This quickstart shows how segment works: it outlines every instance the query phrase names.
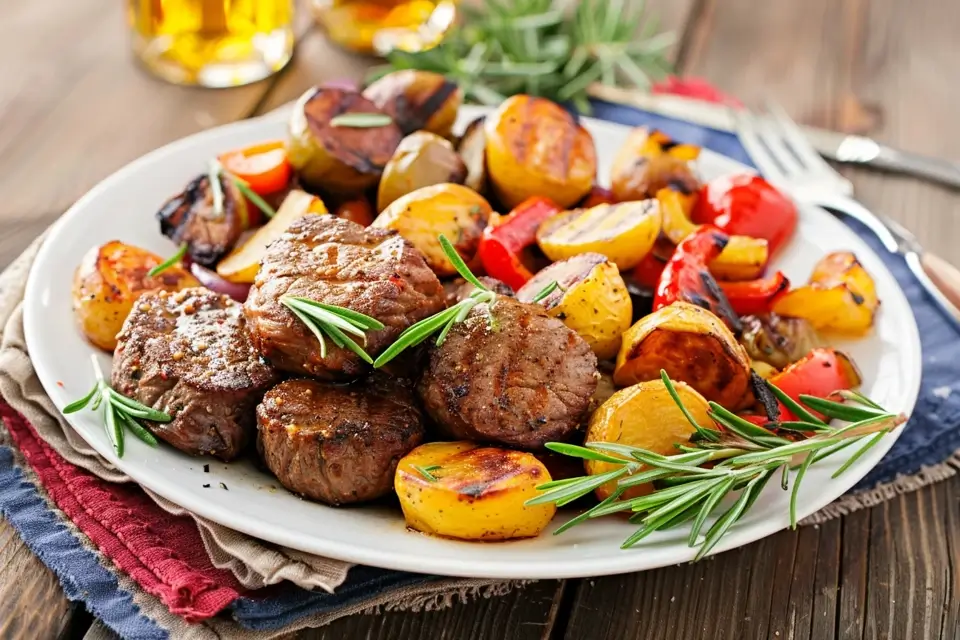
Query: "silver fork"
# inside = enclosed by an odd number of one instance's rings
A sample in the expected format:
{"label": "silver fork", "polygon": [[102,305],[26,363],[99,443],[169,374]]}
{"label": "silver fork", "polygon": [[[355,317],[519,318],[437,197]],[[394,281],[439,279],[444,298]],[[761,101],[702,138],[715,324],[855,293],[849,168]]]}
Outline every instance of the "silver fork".
{"label": "silver fork", "polygon": [[909,268],[938,306],[960,329],[960,271],[941,258],[924,250],[913,234],[894,220],[873,212],[854,199],[852,184],[823,160],[807,140],[798,125],[776,104],[768,101],[766,113],[753,113],[742,110],[732,110],[739,139],[760,171],[768,181],[790,194],[798,201],[817,205],[832,213],[848,215],[868,227],[890,252],[903,255]]}

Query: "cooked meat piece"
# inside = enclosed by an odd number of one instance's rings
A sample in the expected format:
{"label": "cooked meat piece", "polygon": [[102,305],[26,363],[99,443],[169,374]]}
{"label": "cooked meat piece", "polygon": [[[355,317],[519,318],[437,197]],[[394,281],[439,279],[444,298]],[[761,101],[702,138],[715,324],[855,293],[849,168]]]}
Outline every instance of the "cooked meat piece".
{"label": "cooked meat piece", "polygon": [[195,455],[210,454],[226,460],[237,457],[250,439],[254,426],[254,407],[278,378],[274,370],[262,361],[250,343],[240,305],[227,297],[203,288],[191,288],[173,294],[165,291],[144,293],[136,302],[119,335],[112,370],[112,384],[116,391],[172,416],[170,424],[146,423],[151,432],[180,450]]}
{"label": "cooked meat piece", "polygon": [[781,316],[774,313],[742,316],[743,332],[740,337],[740,342],[745,348],[751,359],[765,362],[778,369],[782,369],[805,356],[813,349],[819,346],[819,339],[815,329],[806,319]]}
{"label": "cooked meat piece", "polygon": [[168,237],[178,246],[187,243],[189,256],[196,262],[205,266],[212,266],[232,248],[248,225],[249,216],[246,201],[233,182],[221,175],[220,179],[221,193],[220,208],[215,207],[216,198],[211,185],[209,174],[202,174],[190,182],[184,191],[174,196],[163,205],[157,214],[162,234]]}
{"label": "cooked meat piece", "polygon": [[557,319],[550,317],[540,305],[523,303],[501,295],[495,302],[492,311],[495,322],[492,329],[486,304],[477,305],[464,322],[454,326],[441,347],[433,349],[418,388],[426,410],[447,437],[500,443],[531,450],[541,449],[546,442],[566,439],[576,430],[589,406],[598,382],[597,358],[585,341]]}
{"label": "cooked meat piece", "polygon": [[[471,294],[475,290],[475,286],[461,278],[457,278],[453,280],[445,281],[443,285],[446,297],[447,306],[451,306],[462,300]],[[490,289],[498,294],[513,297],[515,293],[510,286],[494,278],[487,276],[480,276],[479,280]]]}
{"label": "cooked meat piece", "polygon": [[251,336],[260,353],[279,369],[329,379],[357,378],[368,366],[353,352],[335,346],[331,340],[326,340],[326,357],[322,359],[318,339],[280,300],[286,296],[302,297],[346,308],[372,316],[384,324],[385,329],[366,332],[366,351],[374,358],[395,340],[404,329],[444,308],[444,296],[442,286],[417,249],[393,231],[364,227],[352,222],[324,215],[302,217],[293,223],[284,235],[269,247],[244,307]]}
{"label": "cooked meat piece", "polygon": [[268,392],[257,409],[258,448],[267,466],[286,488],[307,498],[333,505],[338,505],[372,500],[391,492],[398,460],[424,441],[425,433],[421,414],[411,388],[385,376],[377,374],[367,380],[346,386],[303,379],[285,381]]}

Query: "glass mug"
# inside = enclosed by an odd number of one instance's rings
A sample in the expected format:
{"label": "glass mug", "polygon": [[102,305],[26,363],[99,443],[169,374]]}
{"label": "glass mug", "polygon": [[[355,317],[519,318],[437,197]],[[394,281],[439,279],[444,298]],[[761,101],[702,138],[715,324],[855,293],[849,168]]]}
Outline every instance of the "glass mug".
{"label": "glass mug", "polygon": [[417,51],[436,46],[456,19],[456,0],[312,0],[312,8],[317,21],[326,31],[328,38],[347,49],[363,53],[383,55],[394,49]]}
{"label": "glass mug", "polygon": [[128,0],[134,52],[142,63],[157,76],[174,83],[218,88],[243,85],[265,78],[282,68],[292,57],[294,41],[292,25],[294,0]]}

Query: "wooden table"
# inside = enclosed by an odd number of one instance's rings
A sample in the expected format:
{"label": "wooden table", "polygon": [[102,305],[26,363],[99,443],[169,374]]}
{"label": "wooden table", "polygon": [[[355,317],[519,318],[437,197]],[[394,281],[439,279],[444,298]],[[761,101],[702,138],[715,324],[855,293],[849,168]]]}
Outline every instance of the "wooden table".
{"label": "wooden table", "polygon": [[[957,638],[960,630],[960,482],[959,477],[824,524],[781,533],[698,564],[609,578],[540,582],[506,596],[459,605],[441,612],[352,617],[301,637],[324,638],[524,639],[529,638]],[[303,15],[297,59],[282,75],[243,89],[215,91],[183,89],[152,80],[135,68],[128,54],[121,5],[117,0],[80,0],[56,3],[5,1],[0,11],[0,269],[87,189],[132,159],[164,143],[211,126],[260,114],[296,97],[311,84],[339,77],[360,77],[371,62],[331,48]],[[680,72],[703,76],[747,102],[772,95],[799,120],[844,130],[862,130],[907,149],[955,159],[960,151],[960,126],[957,122],[960,4],[946,0],[656,0],[647,3],[679,37],[674,56]],[[65,599],[55,579],[6,524],[0,521],[0,637],[110,637],[110,633]],[[907,224],[933,250],[958,262],[955,248],[960,238],[960,194],[908,178],[845,168],[862,200]]]}

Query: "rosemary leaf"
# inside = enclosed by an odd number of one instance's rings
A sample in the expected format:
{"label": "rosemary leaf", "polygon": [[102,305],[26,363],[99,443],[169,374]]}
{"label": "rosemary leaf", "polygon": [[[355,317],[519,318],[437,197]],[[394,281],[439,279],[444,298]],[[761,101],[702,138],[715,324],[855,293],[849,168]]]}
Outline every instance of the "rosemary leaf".
{"label": "rosemary leaf", "polygon": [[708,440],[715,441],[719,440],[719,433],[715,430],[706,428],[698,424],[696,420],[681,400],[676,389],[665,370],[661,368],[660,375],[662,380],[670,396],[689,422],[700,436]]}
{"label": "rosemary leaf", "polygon": [[547,492],[526,501],[524,506],[531,506],[539,504],[554,503],[561,506],[591,492],[600,486],[621,476],[628,470],[625,466],[618,469],[605,473],[593,476],[584,476],[579,483],[573,483]]}
{"label": "rosemary leaf", "polygon": [[709,529],[701,546],[695,557],[695,561],[702,558],[711,551],[721,538],[729,529],[742,515],[751,501],[751,496],[756,485],[759,481],[759,478],[750,483],[743,491],[732,507]]}
{"label": "rosemary leaf", "polygon": [[835,419],[854,422],[887,414],[883,410],[879,411],[875,409],[852,406],[817,397],[804,394],[800,394],[799,399],[804,405],[829,417]]}
{"label": "rosemary leaf", "polygon": [[150,277],[154,277],[181,262],[188,250],[188,244],[183,242],[176,252],[168,258],[148,271],[147,275]]}
{"label": "rosemary leaf", "polygon": [[836,471],[832,474],[831,478],[836,479],[852,466],[852,465],[870,449],[876,445],[879,441],[887,432],[886,431],[882,431],[875,434],[869,439],[865,445],[858,450]]}
{"label": "rosemary leaf", "polygon": [[707,518],[713,511],[724,497],[729,493],[735,482],[735,477],[731,476],[715,486],[707,498],[702,505],[698,514],[692,526],[690,534],[688,538],[688,546],[694,547],[698,539],[703,526]]}
{"label": "rosemary leaf", "polygon": [[116,408],[109,403],[104,403],[104,424],[108,438],[112,444],[117,456],[122,458],[124,451],[123,433],[120,422],[117,417]]}
{"label": "rosemary leaf", "polygon": [[784,406],[800,420],[822,425],[827,427],[827,423],[815,416],[802,406],[773,384],[766,380],[766,383],[770,389],[777,397]]}
{"label": "rosemary leaf", "polygon": [[271,206],[244,181],[235,176],[231,175],[230,177],[237,188],[244,196],[269,218],[273,218],[276,214],[276,210]]}
{"label": "rosemary leaf", "polygon": [[156,447],[158,442],[155,436],[142,426],[134,419],[127,414],[118,412],[118,416],[129,430],[142,441],[152,447]]}
{"label": "rosemary leaf", "polygon": [[610,456],[586,447],[571,444],[554,442],[550,442],[545,445],[547,449],[564,455],[581,458],[587,460],[592,460],[624,465],[632,461],[631,460]]}
{"label": "rosemary leaf", "polygon": [[445,255],[460,275],[462,277],[471,284],[473,284],[476,288],[486,292],[490,291],[471,271],[462,258],[454,246],[444,234],[439,234],[438,240]]}
{"label": "rosemary leaf", "polygon": [[598,504],[571,519],[556,529],[552,535],[558,535],[578,524],[590,518],[596,510],[614,502],[622,495],[623,490],[618,488],[609,496]]}
{"label": "rosemary leaf", "polygon": [[789,508],[790,518],[790,528],[795,529],[797,525],[797,502],[800,486],[803,478],[807,470],[815,460],[811,452],[804,460],[800,466],[796,477],[794,483],[790,498],[790,504]]}
{"label": "rosemary leaf", "polygon": [[430,482],[437,482],[438,478],[430,472],[440,469],[440,465],[431,465],[426,467],[417,465],[412,465],[412,468],[418,472],[423,477]]}
{"label": "rosemary leaf", "polygon": [[362,128],[374,128],[386,126],[391,124],[392,120],[389,115],[382,113],[374,113],[355,112],[341,114],[334,117],[328,122],[331,127]]}
{"label": "rosemary leaf", "polygon": [[87,395],[67,405],[62,409],[62,413],[67,414],[74,413],[87,406],[94,397],[100,390],[100,386],[99,383],[94,385],[94,386]]}
{"label": "rosemary leaf", "polygon": [[559,285],[558,285],[557,281],[552,281],[542,289],[532,298],[531,303],[538,303],[540,302],[550,295],[553,291],[557,289]]}

